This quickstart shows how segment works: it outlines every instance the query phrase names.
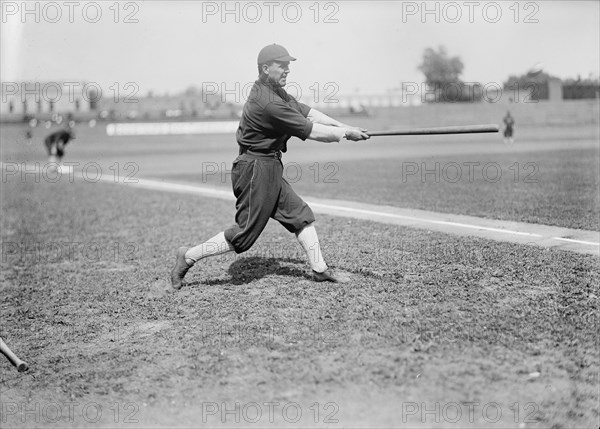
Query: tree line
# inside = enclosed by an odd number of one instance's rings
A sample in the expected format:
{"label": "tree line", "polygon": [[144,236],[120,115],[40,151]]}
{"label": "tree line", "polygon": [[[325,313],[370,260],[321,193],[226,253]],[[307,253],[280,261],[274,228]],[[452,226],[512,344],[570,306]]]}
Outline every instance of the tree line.
{"label": "tree line", "polygon": [[[424,75],[429,91],[436,95],[425,101],[440,102],[471,102],[482,101],[483,97],[481,85],[463,82],[460,77],[464,68],[464,64],[458,56],[450,56],[444,46],[439,46],[437,50],[429,47],[424,50],[422,60],[418,68]],[[533,100],[548,100],[550,95],[550,84],[552,80],[560,82],[563,99],[587,99],[600,98],[600,80],[591,78],[585,79],[578,78],[562,80],[549,74],[540,68],[518,75],[510,75],[502,85],[504,90],[514,92],[519,89],[529,88],[528,96]]]}

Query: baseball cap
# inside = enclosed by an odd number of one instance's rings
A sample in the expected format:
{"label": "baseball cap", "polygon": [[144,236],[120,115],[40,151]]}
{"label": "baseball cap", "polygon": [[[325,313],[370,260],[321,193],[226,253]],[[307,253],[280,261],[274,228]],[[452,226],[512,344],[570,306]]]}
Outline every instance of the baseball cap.
{"label": "baseball cap", "polygon": [[290,61],[294,61],[297,59],[291,56],[290,56],[288,51],[282,46],[277,44],[272,44],[264,47],[259,53],[257,62],[259,66],[260,65],[272,61],[283,61],[281,62]]}

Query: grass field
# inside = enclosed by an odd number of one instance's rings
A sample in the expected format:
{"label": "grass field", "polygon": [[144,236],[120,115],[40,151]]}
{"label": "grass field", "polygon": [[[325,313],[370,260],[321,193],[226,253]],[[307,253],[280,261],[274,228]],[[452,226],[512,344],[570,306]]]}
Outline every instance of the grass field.
{"label": "grass field", "polygon": [[[597,126],[559,127],[523,127],[518,130],[516,145],[509,147],[503,145],[500,135],[446,136],[393,138],[387,137],[374,138],[368,142],[342,145],[304,142],[293,139],[283,160],[286,165],[285,176],[300,195],[333,198],[508,220],[600,231],[600,167],[599,131]],[[69,160],[85,165],[91,161],[98,163],[104,175],[113,176],[118,168],[121,175],[137,178],[153,178],[218,186],[231,189],[229,171],[237,150],[234,140],[227,135],[188,136],[106,137],[103,127],[91,130],[81,129],[79,138],[68,149]],[[5,131],[4,162],[8,153],[18,160],[45,161],[39,142],[29,146],[23,142],[24,131],[16,126]],[[373,128],[383,128],[382,124],[372,123]],[[40,140],[44,131],[37,131]]]}
{"label": "grass field", "polygon": [[[20,375],[5,362],[1,364],[2,427],[154,427],[425,427],[556,428],[598,426],[599,351],[597,342],[600,271],[597,258],[573,253],[319,215],[318,231],[328,263],[353,274],[349,285],[315,284],[308,277],[309,268],[298,244],[284,229],[272,222],[249,253],[202,260],[187,276],[188,285],[176,294],[165,294],[160,285],[171,267],[176,246],[201,242],[230,224],[235,208],[229,202],[100,183],[36,180],[32,176],[8,175],[2,181],[2,294],[0,300],[2,338],[31,364],[32,371]],[[523,130],[523,139],[510,149],[490,136],[461,140],[373,141],[367,152],[360,145],[331,146],[294,142],[286,161],[299,164],[304,178],[293,185],[302,194],[598,230],[598,149],[593,130],[564,130]],[[79,140],[67,149],[68,160],[82,163],[97,162],[108,175],[116,162],[123,176],[126,162],[136,163],[134,176],[229,186],[220,174],[201,175],[236,156],[231,138],[198,136],[109,139],[96,129],[79,132]],[[471,162],[499,164],[504,177],[496,182],[487,179],[451,181],[447,177],[409,175],[402,182],[402,167]],[[45,156],[39,143],[29,146],[19,139],[22,129],[3,127],[2,162],[43,162]],[[326,162],[336,162],[335,182],[325,182]],[[528,162],[535,163],[537,182],[525,182]],[[519,179],[512,176],[514,163],[518,163]]]}
{"label": "grass field", "polygon": [[[597,148],[569,149],[548,152],[533,151],[517,154],[482,154],[402,159],[384,159],[336,162],[288,163],[284,174],[301,194],[428,210],[449,213],[455,213],[490,218],[600,231],[599,177]],[[228,174],[214,174],[208,167],[203,174],[176,175],[169,179],[175,180],[229,186]]]}

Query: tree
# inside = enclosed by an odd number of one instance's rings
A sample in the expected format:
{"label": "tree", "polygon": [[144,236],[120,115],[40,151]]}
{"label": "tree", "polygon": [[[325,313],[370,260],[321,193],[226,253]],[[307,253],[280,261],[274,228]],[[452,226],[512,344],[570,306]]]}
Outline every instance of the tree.
{"label": "tree", "polygon": [[450,84],[461,84],[460,76],[463,70],[464,66],[459,57],[449,57],[445,47],[439,46],[437,51],[431,48],[424,49],[422,64],[417,68],[425,75],[427,85],[433,89],[438,89]]}
{"label": "tree", "polygon": [[480,101],[482,97],[481,88],[476,85],[466,84],[460,80],[460,76],[463,70],[464,66],[459,56],[449,57],[445,47],[439,46],[437,51],[431,48],[424,49],[422,62],[418,68],[425,75],[428,92],[426,93],[425,102],[469,102]]}

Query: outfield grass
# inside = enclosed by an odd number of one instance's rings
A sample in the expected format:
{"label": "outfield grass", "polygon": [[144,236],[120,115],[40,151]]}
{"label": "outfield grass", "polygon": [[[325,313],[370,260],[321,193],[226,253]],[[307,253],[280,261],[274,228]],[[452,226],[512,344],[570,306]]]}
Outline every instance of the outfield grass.
{"label": "outfield grass", "polygon": [[[332,198],[346,198],[374,203],[505,220],[528,222],[599,231],[600,206],[599,202],[600,174],[596,150],[567,150],[556,152],[536,152],[506,155],[488,155],[453,157],[436,157],[397,161],[376,161],[354,162],[341,166],[339,186],[322,186],[315,188],[316,192],[326,194]],[[312,192],[307,184],[301,188],[304,193]],[[360,176],[352,174],[353,171],[362,171]],[[380,181],[388,185],[380,187]]]}
{"label": "outfield grass", "polygon": [[[600,231],[600,175],[597,127],[521,127],[514,147],[503,146],[500,136],[490,137],[449,136],[396,141],[392,138],[360,144],[338,145],[311,144],[292,140],[289,152],[284,157],[286,177],[300,195],[342,199],[490,218],[543,224]],[[67,148],[67,160],[84,163],[95,162],[102,164],[104,175],[113,175],[115,165],[119,165],[122,176],[133,172],[125,169],[125,165],[137,165],[134,178],[150,177],[164,180],[190,182],[231,188],[229,174],[214,169],[230,168],[236,153],[236,141],[229,135],[177,136],[106,137],[102,126],[91,129],[80,127],[77,140]],[[24,131],[18,126],[2,128],[3,161],[45,162],[45,154],[40,142],[28,145],[23,141]],[[45,131],[36,129],[36,139],[40,139]]]}
{"label": "outfield grass", "polygon": [[[315,284],[307,277],[308,267],[298,245],[284,229],[272,222],[252,251],[237,257],[231,254],[201,262],[188,275],[189,284],[176,294],[164,295],[160,287],[171,266],[175,247],[203,241],[229,225],[234,210],[231,203],[105,184],[24,182],[11,178],[2,187],[2,337],[32,365],[30,374],[13,373],[6,362],[1,363],[2,402],[33,408],[37,404],[78,402],[74,422],[65,414],[56,427],[89,425],[78,413],[83,404],[98,403],[105,412],[96,425],[110,427],[199,426],[204,403],[227,404],[278,401],[284,403],[296,402],[304,408],[302,426],[346,427],[399,425],[405,417],[409,426],[480,427],[590,427],[597,424],[598,378],[597,318],[600,275],[597,258],[556,250],[465,238],[368,222],[319,216],[318,227],[325,256],[331,265],[351,272],[354,279],[349,285]],[[433,422],[433,417],[407,413],[410,404],[425,405],[479,403],[471,423],[465,406],[459,422]],[[503,415],[496,424],[481,414],[481,405],[497,403]],[[7,416],[6,425],[34,426],[32,414],[24,425],[19,414]],[[206,416],[206,426],[222,426],[220,416]],[[444,195],[440,187],[417,183],[422,190]],[[316,402],[321,413],[316,424],[310,407]],[[365,185],[360,194],[366,198],[375,191]],[[332,414],[340,423],[325,423],[325,417]],[[278,414],[274,426],[286,424]],[[270,425],[265,416],[259,425]]]}
{"label": "outfield grass", "polygon": [[[442,212],[477,216],[486,218],[524,222],[600,231],[600,202],[599,198],[600,180],[597,149],[567,149],[548,152],[537,151],[505,154],[488,154],[416,158],[304,163],[288,163],[284,173],[299,194]],[[218,186],[229,186],[229,176],[220,174],[199,174],[173,175],[168,179],[202,183]]]}

